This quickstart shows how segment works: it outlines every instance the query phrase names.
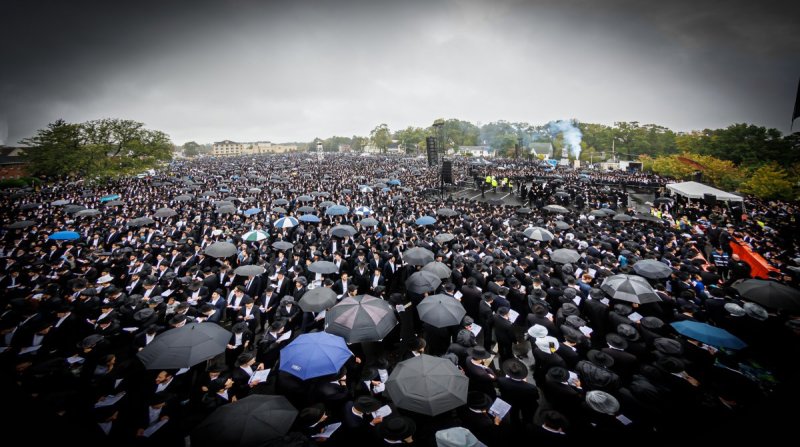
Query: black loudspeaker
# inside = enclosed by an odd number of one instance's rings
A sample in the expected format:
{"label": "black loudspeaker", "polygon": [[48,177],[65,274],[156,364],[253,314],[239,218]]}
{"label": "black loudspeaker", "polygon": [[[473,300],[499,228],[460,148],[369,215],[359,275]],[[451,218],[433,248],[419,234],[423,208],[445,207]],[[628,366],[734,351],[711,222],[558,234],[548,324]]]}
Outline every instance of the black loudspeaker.
{"label": "black loudspeaker", "polygon": [[437,166],[438,164],[438,154],[436,145],[436,141],[435,137],[430,136],[426,138],[427,153],[428,161],[428,167]]}
{"label": "black loudspeaker", "polygon": [[716,204],[717,199],[716,195],[712,194],[705,193],[704,196],[704,200],[705,204],[712,206]]}
{"label": "black loudspeaker", "polygon": [[693,174],[693,181],[698,182],[702,182],[703,180],[703,175],[702,171],[695,171]]}
{"label": "black loudspeaker", "polygon": [[452,161],[443,161],[441,170],[442,180],[443,183],[448,183],[453,184],[452,167]]}

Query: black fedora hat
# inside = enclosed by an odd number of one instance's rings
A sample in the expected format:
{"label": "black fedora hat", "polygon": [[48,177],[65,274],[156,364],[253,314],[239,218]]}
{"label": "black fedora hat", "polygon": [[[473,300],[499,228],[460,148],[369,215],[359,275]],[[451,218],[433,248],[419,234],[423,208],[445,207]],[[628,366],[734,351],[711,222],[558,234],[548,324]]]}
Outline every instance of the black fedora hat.
{"label": "black fedora hat", "polygon": [[484,348],[480,346],[476,346],[471,348],[467,352],[468,356],[478,360],[482,360],[490,358],[491,354]]}
{"label": "black fedora hat", "polygon": [[601,351],[597,350],[590,350],[587,354],[587,359],[592,363],[596,365],[601,367],[608,368],[612,367],[614,363],[614,359],[609,355]]}
{"label": "black fedora hat", "polygon": [[474,409],[481,409],[481,410],[490,408],[491,404],[491,399],[484,393],[480,391],[469,391],[467,398],[467,407]]}
{"label": "black fedora hat", "polygon": [[416,430],[416,426],[413,420],[407,417],[398,415],[389,418],[380,423],[377,428],[378,435],[382,438],[391,441],[401,441],[413,435]]}
{"label": "black fedora hat", "polygon": [[507,360],[503,362],[502,366],[502,370],[510,377],[517,380],[522,380],[527,378],[528,373],[528,369],[524,363],[517,359],[512,358]]}

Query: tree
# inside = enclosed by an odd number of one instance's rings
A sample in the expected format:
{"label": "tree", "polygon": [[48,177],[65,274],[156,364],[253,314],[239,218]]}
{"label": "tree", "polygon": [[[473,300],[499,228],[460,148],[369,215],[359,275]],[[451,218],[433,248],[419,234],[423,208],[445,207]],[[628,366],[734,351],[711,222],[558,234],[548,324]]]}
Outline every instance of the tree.
{"label": "tree", "polygon": [[129,120],[104,119],[75,124],[59,120],[38,131],[36,135],[20,142],[32,147],[27,153],[33,175],[56,176],[64,174],[71,174],[92,177],[111,177],[135,173],[147,169],[156,167],[159,163],[171,159],[173,146],[166,134],[160,131],[144,129],[144,124]]}
{"label": "tree", "polygon": [[407,154],[414,152],[420,147],[425,144],[425,139],[428,134],[424,128],[410,126],[405,129],[397,131],[394,138],[402,144]]}
{"label": "tree", "polygon": [[203,147],[194,141],[190,141],[183,145],[183,150],[184,156],[189,157],[195,157],[199,155]]}
{"label": "tree", "polygon": [[747,180],[742,185],[742,191],[752,194],[763,199],[792,199],[794,195],[793,192],[793,185],[788,178],[788,174],[781,166],[776,163],[770,163],[762,166],[754,171]]}
{"label": "tree", "polygon": [[685,153],[683,154],[658,157],[652,161],[652,170],[660,175],[683,180],[689,179],[697,170],[702,172],[708,182],[723,189],[736,189],[744,178],[743,172],[728,160],[721,160],[715,157]]}
{"label": "tree", "polygon": [[385,153],[388,146],[391,142],[391,133],[387,124],[383,123],[375,127],[370,133],[370,138],[373,144],[377,147],[381,149],[381,152]]}

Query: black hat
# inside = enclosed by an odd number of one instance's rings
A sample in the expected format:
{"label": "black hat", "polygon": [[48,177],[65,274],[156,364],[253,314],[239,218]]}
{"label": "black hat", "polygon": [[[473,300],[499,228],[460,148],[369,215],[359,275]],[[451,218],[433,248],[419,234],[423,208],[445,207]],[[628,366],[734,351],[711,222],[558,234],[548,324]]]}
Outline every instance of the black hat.
{"label": "black hat", "polygon": [[135,312],[133,316],[134,321],[141,322],[141,321],[145,321],[152,317],[155,312],[152,308],[144,308]]}
{"label": "black hat", "polygon": [[381,408],[382,404],[380,401],[370,396],[358,396],[353,403],[353,407],[357,410],[363,413],[371,413]]}
{"label": "black hat", "polygon": [[586,321],[576,315],[570,315],[566,317],[566,323],[571,326],[577,329],[579,328],[587,325]]}
{"label": "black hat", "polygon": [[488,409],[491,405],[491,401],[489,397],[484,393],[480,391],[469,391],[467,398],[467,407],[474,409]]}
{"label": "black hat", "polygon": [[569,301],[568,303],[564,303],[561,307],[562,314],[566,316],[574,315],[578,315],[579,311],[578,307]]}
{"label": "black hat", "polygon": [[681,355],[683,352],[683,348],[680,342],[676,340],[668,338],[662,337],[654,339],[653,344],[656,350],[661,353],[667,355]]}
{"label": "black hat", "polygon": [[302,409],[298,414],[296,422],[299,427],[307,428],[318,423],[321,419],[325,413],[325,409],[323,404],[318,404]]}
{"label": "black hat", "polygon": [[237,357],[235,364],[237,367],[245,364],[249,362],[253,359],[254,359],[254,355],[250,353],[246,352],[244,352]]}
{"label": "black hat", "polygon": [[615,304],[613,307],[613,311],[618,314],[624,316],[631,314],[633,310],[632,310],[631,306],[624,304]]}
{"label": "black hat", "polygon": [[613,348],[625,350],[628,346],[627,342],[624,338],[619,335],[615,333],[610,333],[606,335],[606,342]]}
{"label": "black hat", "polygon": [[636,328],[628,324],[619,324],[617,327],[617,333],[628,341],[637,341],[640,337],[639,333]]}
{"label": "black hat", "polygon": [[563,367],[556,366],[549,369],[546,374],[546,379],[557,382],[566,382],[569,378],[569,372]]}
{"label": "black hat", "polygon": [[656,362],[656,366],[661,369],[669,373],[675,374],[681,372],[685,370],[685,366],[682,360],[672,356],[665,356],[660,358]]}
{"label": "black hat", "polygon": [[611,356],[601,351],[592,349],[587,354],[587,358],[590,362],[594,364],[605,368],[609,368],[613,366],[615,360]]}
{"label": "black hat", "polygon": [[468,356],[478,360],[482,360],[490,358],[491,354],[483,347],[479,346],[475,346],[467,350]]}
{"label": "black hat", "polygon": [[382,438],[391,441],[401,441],[413,435],[416,430],[416,426],[413,420],[407,417],[406,416],[396,416],[390,417],[382,422],[377,428],[378,435]]}
{"label": "black hat", "polygon": [[649,316],[641,319],[640,324],[644,327],[648,329],[654,330],[658,330],[664,327],[664,322],[657,317]]}
{"label": "black hat", "polygon": [[517,380],[521,380],[526,378],[528,374],[528,369],[524,363],[517,359],[512,358],[505,361],[502,365],[502,370],[510,377]]}

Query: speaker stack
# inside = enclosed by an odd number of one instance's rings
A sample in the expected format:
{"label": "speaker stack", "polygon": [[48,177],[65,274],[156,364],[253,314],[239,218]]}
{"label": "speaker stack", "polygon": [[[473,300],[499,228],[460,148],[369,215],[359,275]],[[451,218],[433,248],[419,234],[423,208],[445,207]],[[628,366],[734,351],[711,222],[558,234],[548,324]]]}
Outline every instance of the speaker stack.
{"label": "speaker stack", "polygon": [[454,184],[453,178],[452,171],[452,161],[443,161],[441,170],[442,182],[447,183]]}
{"label": "speaker stack", "polygon": [[438,164],[438,154],[436,145],[436,141],[435,137],[430,136],[426,138],[427,153],[428,161],[428,167],[437,166]]}

